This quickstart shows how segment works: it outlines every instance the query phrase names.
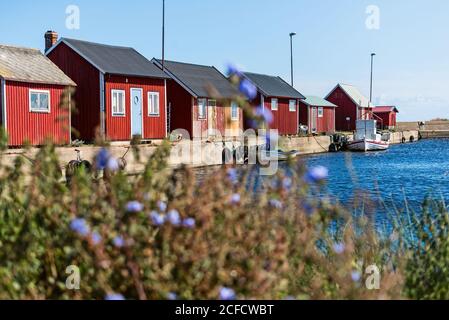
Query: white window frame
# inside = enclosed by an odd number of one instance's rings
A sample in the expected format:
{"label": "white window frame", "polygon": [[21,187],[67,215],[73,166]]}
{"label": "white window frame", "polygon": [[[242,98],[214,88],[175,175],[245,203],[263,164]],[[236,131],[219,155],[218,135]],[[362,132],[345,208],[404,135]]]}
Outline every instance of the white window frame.
{"label": "white window frame", "polygon": [[[160,117],[160,93],[158,92],[148,92],[148,114],[149,117]],[[155,112],[150,112],[152,111],[150,107],[153,101],[153,97],[154,97],[157,96],[157,113]]]}
{"label": "white window frame", "polygon": [[[45,90],[29,89],[29,111],[35,113],[51,113],[51,99],[50,90]],[[48,96],[48,108],[44,110],[45,109],[36,109],[32,107],[32,103],[31,98],[32,94],[47,94]],[[40,97],[39,100],[40,102]]]}
{"label": "white window frame", "polygon": [[271,101],[271,110],[274,111],[278,111],[279,107],[279,100],[276,98],[272,98]]}
{"label": "white window frame", "polygon": [[[111,92],[111,112],[113,117],[126,117],[126,92],[125,90],[117,89],[112,89]],[[114,94],[122,94],[123,96],[123,113],[115,112],[114,111]]]}
{"label": "white window frame", "polygon": [[318,118],[323,118],[324,116],[324,108],[322,107],[318,107],[317,110],[317,114]]}
{"label": "white window frame", "polygon": [[[298,101],[293,99],[289,100],[289,111],[292,112],[296,112],[298,107]],[[292,111],[292,103],[294,103],[294,108]]]}
{"label": "white window frame", "polygon": [[[208,113],[207,108],[208,110],[208,102],[206,98],[200,98],[198,99],[197,100],[198,116],[198,120],[205,121],[207,120]],[[200,111],[200,102],[204,102],[203,107],[204,105],[204,114],[202,115]]]}
{"label": "white window frame", "polygon": [[[231,103],[231,121],[239,121],[239,107],[237,102],[233,101]],[[234,109],[235,107],[236,115],[234,115],[234,114]]]}

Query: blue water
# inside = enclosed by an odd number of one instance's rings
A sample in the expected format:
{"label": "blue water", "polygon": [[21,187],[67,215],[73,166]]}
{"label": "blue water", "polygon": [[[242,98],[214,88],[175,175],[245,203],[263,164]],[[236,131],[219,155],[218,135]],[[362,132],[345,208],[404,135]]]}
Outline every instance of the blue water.
{"label": "blue water", "polygon": [[394,205],[401,206],[405,205],[404,198],[407,202],[413,209],[418,209],[427,195],[431,195],[438,200],[444,200],[449,204],[449,139],[436,139],[434,140],[423,140],[410,144],[392,145],[388,151],[371,153],[352,153],[348,152],[323,154],[314,156],[304,157],[304,160],[308,166],[320,165],[329,168],[329,178],[326,191],[331,197],[347,205],[352,204],[355,197],[355,190],[362,190],[369,193],[374,202],[381,200],[386,203],[386,207]]}

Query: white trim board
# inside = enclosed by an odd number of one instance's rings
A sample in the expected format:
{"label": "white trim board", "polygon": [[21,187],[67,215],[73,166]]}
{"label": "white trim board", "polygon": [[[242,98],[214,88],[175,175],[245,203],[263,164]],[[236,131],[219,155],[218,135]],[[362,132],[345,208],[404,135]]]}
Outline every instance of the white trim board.
{"label": "white trim board", "polygon": [[2,113],[2,121],[3,127],[6,131],[7,127],[7,105],[6,86],[6,80],[2,78],[1,79],[1,88],[0,88],[2,95],[1,103]]}

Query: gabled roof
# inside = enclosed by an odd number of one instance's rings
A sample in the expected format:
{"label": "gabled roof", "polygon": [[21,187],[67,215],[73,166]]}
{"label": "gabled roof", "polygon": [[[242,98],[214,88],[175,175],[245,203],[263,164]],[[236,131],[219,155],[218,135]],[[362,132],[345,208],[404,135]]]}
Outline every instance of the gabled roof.
{"label": "gabled roof", "polygon": [[306,99],[301,102],[305,103],[307,105],[317,107],[330,107],[334,108],[338,107],[334,104],[322,98],[315,96],[306,96]]}
{"label": "gabled roof", "polygon": [[261,74],[245,72],[244,76],[254,84],[258,89],[261,93],[267,97],[281,97],[286,98],[305,99],[305,97],[290,85],[281,78],[279,77]]}
{"label": "gabled roof", "polygon": [[392,112],[399,113],[399,110],[394,106],[376,106],[373,111],[375,113],[385,113]]}
{"label": "gabled roof", "polygon": [[104,74],[108,74],[132,76],[142,77],[159,78],[163,79],[168,78],[163,72],[156,67],[146,58],[133,48],[127,47],[114,46],[96,43],[78,40],[66,38],[61,38],[47,53],[47,55],[61,43],[64,43]]}
{"label": "gabled roof", "polygon": [[[193,96],[196,98],[204,98],[211,97],[211,94],[208,88],[215,90],[222,98],[231,99],[239,95],[238,91],[234,88],[225,76],[213,66],[207,66],[171,61],[164,61],[164,69],[168,76],[169,76],[186,90]],[[162,64],[161,60],[153,59],[153,63],[162,69]]]}
{"label": "gabled roof", "polygon": [[74,82],[50,60],[42,54],[39,50],[12,46],[0,45],[0,78],[11,81],[27,82],[32,83],[49,84],[71,86],[77,86]]}
{"label": "gabled roof", "polygon": [[344,84],[339,84],[326,96],[325,100],[326,99],[339,87],[347,94],[354,103],[360,107],[365,108],[371,108],[374,106],[370,103],[369,99],[364,96],[358,89],[358,88],[352,85]]}

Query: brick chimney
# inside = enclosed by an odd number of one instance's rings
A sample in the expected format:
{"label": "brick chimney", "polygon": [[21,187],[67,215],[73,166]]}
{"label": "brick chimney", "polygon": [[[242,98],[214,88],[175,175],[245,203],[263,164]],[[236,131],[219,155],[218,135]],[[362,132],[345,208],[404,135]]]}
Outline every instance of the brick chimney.
{"label": "brick chimney", "polygon": [[58,33],[54,31],[47,31],[45,34],[45,52],[46,52],[55,45],[58,40]]}

